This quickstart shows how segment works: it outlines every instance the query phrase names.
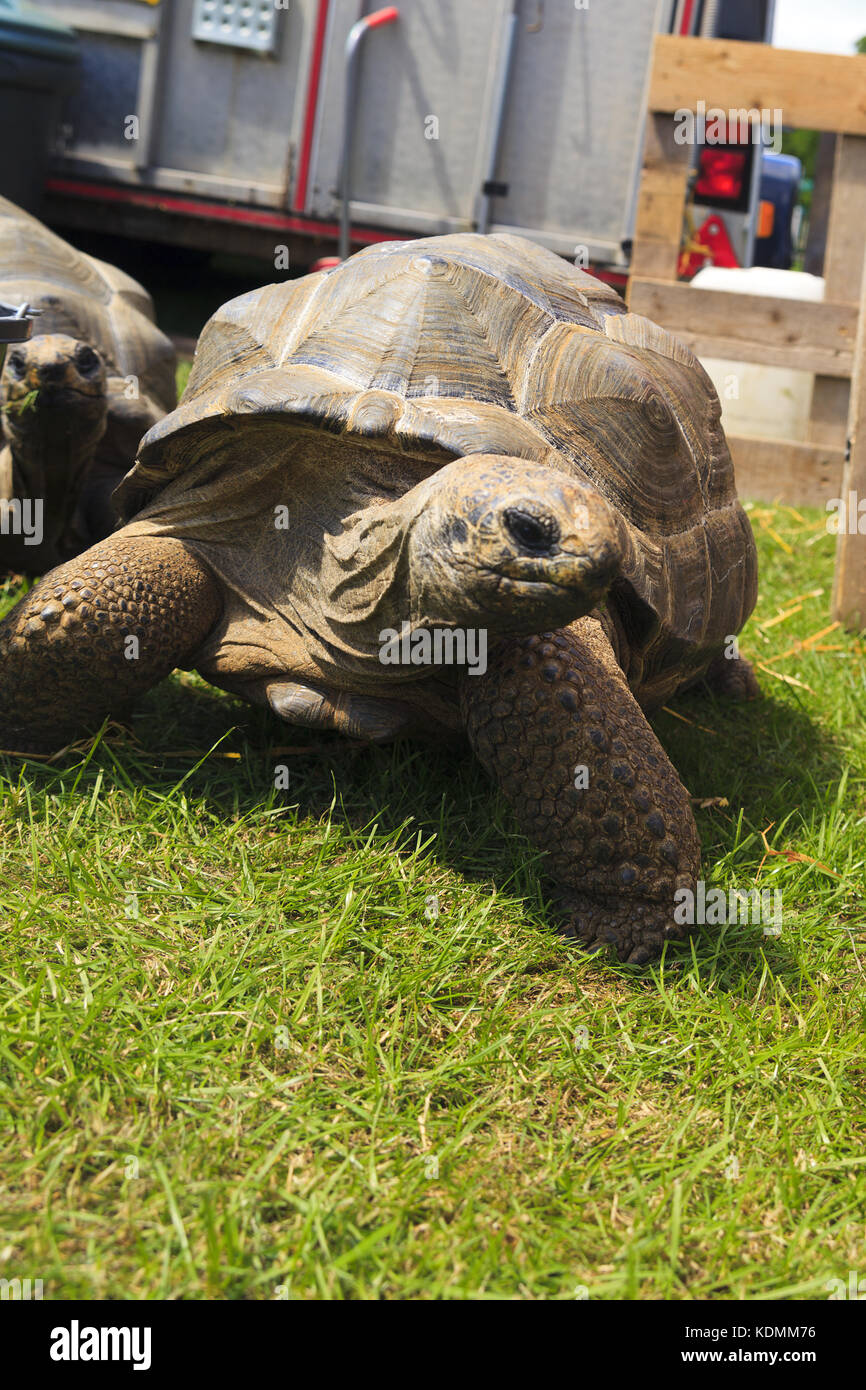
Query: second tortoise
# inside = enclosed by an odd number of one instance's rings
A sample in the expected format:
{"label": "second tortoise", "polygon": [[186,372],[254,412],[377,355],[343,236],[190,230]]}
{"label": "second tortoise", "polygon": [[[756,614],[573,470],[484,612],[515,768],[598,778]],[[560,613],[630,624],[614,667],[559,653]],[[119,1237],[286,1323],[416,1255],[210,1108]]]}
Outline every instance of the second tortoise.
{"label": "second tortoise", "polygon": [[0,567],[39,574],[109,534],[115,523],[110,494],[134,462],[141,436],[176,403],[176,356],[170,340],[155,326],[152,299],[139,283],[116,267],[80,252],[22,209],[0,197],[0,298],[39,309],[30,340],[8,349],[0,384],[3,442],[0,446],[0,499],[37,502],[41,508],[40,532],[24,540],[7,524],[0,542]]}

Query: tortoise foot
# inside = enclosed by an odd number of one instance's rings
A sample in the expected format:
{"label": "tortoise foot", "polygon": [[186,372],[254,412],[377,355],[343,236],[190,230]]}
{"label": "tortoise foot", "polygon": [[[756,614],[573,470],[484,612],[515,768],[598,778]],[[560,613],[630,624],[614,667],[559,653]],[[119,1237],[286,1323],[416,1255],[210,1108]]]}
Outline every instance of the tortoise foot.
{"label": "tortoise foot", "polygon": [[737,701],[751,700],[760,696],[761,691],[751,663],[740,657],[729,658],[721,654],[712,661],[704,677],[704,684],[716,694]]}
{"label": "tortoise foot", "polygon": [[178,540],[152,537],[131,537],[120,531],[80,556],[55,569],[21,599],[0,624],[0,748],[23,753],[48,753],[98,729],[104,718],[119,709],[126,711],[135,698],[167,676],[176,665],[193,665],[193,656],[220,615],[221,599],[214,580]]}
{"label": "tortoise foot", "polygon": [[640,966],[658,957],[665,943],[685,939],[688,930],[674,920],[672,905],[648,900],[612,898],[594,900],[583,895],[559,891],[553,896],[561,931],[566,938],[575,939],[595,951],[612,945],[620,961]]}
{"label": "tortoise foot", "polygon": [[614,945],[620,958],[638,964],[659,954],[665,941],[686,935],[674,916],[679,890],[694,891],[700,864],[700,845],[688,794],[636,702],[600,622],[588,615],[560,631],[501,643],[492,653],[485,676],[463,680],[461,698],[467,733],[478,759],[497,779],[529,841],[545,855],[544,868],[563,907],[567,932],[592,946]]}

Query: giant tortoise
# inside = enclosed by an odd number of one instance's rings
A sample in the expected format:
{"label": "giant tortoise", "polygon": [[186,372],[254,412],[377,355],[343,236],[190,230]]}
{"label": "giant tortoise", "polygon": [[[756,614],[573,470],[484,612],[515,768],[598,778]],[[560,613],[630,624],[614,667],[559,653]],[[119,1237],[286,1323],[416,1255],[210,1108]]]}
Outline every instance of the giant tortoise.
{"label": "giant tortoise", "polygon": [[[78,251],[21,208],[0,197],[0,297],[41,310],[31,339],[8,350],[0,385],[4,446],[0,452],[0,506],[8,509],[0,545],[0,568],[40,573],[105,536],[115,524],[110,493],[132,465],[142,434],[176,404],[174,348],[155,325],[152,301],[143,287],[121,270]],[[24,502],[41,506],[40,524],[25,535],[16,523]]]}
{"label": "giant tortoise", "polygon": [[151,429],[115,498],[126,523],[110,537],[45,578],[3,622],[0,743],[26,751],[56,749],[182,666],[296,724],[377,740],[440,730],[462,733],[510,802],[519,825],[545,856],[565,930],[591,945],[613,944],[622,958],[641,964],[686,930],[673,914],[676,891],[696,887],[700,847],[688,795],[643,713],[702,680],[736,697],[756,692],[754,676],[731,642],[756,602],[756,554],[749,523],[738,501],[716,393],[692,352],[653,323],[632,313],[602,282],[517,236],[466,234],[371,246],[332,271],[257,290],[226,304],[204,329],[183,403]]}

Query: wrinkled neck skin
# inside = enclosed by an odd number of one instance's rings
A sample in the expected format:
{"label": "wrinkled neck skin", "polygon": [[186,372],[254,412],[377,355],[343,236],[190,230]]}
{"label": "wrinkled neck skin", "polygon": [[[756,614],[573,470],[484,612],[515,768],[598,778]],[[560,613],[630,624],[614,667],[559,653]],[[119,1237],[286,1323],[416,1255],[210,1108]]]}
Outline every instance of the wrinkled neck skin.
{"label": "wrinkled neck skin", "polygon": [[[437,484],[436,473],[396,501],[368,508],[347,519],[345,529],[337,536],[326,535],[321,560],[321,612],[340,645],[350,649],[358,656],[371,658],[380,669],[381,632],[387,629],[399,631],[406,622],[413,626],[432,625],[432,620],[421,611],[417,596],[417,581],[411,562],[414,534],[427,503]],[[424,676],[425,672],[403,672],[403,678]],[[453,614],[446,622],[455,622]]]}
{"label": "wrinkled neck skin", "polygon": [[58,544],[76,509],[85,473],[93,457],[94,445],[90,441],[81,446],[69,437],[56,442],[30,441],[24,452],[12,447],[12,496],[21,499],[41,500],[43,507],[43,544],[53,548]]}
{"label": "wrinkled neck skin", "polygon": [[11,452],[11,466],[6,469],[10,487],[9,495],[22,501],[28,499],[42,502],[42,546],[50,553],[58,546],[75,513],[86,472],[93,458],[96,447],[105,430],[105,413],[97,423],[73,418],[62,430],[18,431],[5,416],[2,427]]}

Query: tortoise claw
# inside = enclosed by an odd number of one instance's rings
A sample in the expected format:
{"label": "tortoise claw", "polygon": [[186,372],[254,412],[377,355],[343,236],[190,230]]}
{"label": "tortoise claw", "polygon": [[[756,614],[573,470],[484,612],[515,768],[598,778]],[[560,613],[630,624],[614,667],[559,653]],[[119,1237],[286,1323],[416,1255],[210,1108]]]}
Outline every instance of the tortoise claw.
{"label": "tortoise claw", "polygon": [[554,899],[563,936],[578,940],[591,951],[613,946],[619,959],[625,963],[643,965],[659,956],[666,941],[681,940],[687,935],[685,927],[675,922],[672,916],[672,904],[634,898],[614,897],[602,900],[558,890]]}

